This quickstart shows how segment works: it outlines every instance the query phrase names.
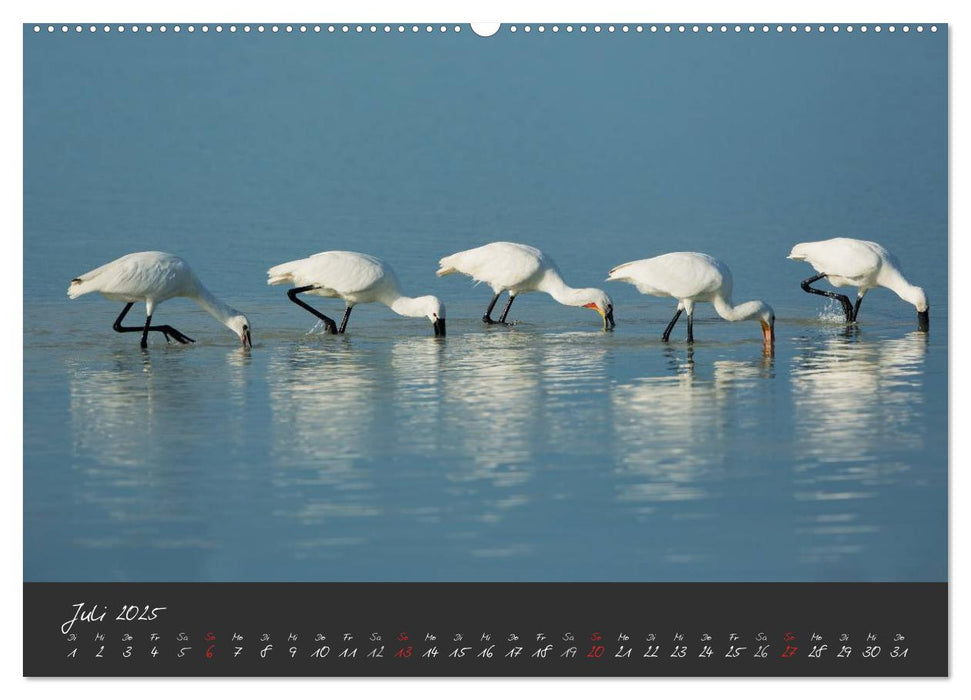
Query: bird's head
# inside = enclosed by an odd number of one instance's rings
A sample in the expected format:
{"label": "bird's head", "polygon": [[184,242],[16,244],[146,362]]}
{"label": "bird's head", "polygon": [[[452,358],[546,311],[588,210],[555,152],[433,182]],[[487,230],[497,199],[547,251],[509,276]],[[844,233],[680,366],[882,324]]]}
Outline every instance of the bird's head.
{"label": "bird's head", "polygon": [[416,301],[419,304],[424,315],[432,322],[435,336],[446,336],[446,313],[445,306],[437,297],[429,295],[417,298]]}
{"label": "bird's head", "polygon": [[616,326],[613,315],[613,304],[611,298],[604,291],[594,288],[584,290],[582,307],[587,308],[591,308],[597,311],[603,319],[605,332],[611,330]]}
{"label": "bird's head", "polygon": [[229,319],[225,325],[237,334],[244,348],[252,348],[251,331],[251,327],[247,318],[241,314],[237,314]]}
{"label": "bird's head", "polygon": [[921,331],[927,331],[929,328],[929,306],[926,295],[923,289],[919,287],[914,287],[913,303],[918,313],[918,329]]}
{"label": "bird's head", "polygon": [[769,305],[762,303],[759,318],[762,329],[764,346],[771,349],[774,345],[775,339],[774,329],[775,315],[773,310]]}

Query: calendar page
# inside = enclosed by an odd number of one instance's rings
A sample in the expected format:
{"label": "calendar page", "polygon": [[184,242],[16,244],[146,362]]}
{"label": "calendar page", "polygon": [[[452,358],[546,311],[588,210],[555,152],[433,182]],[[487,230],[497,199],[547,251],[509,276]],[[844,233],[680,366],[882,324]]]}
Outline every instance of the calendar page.
{"label": "calendar page", "polygon": [[24,676],[947,676],[948,672],[948,25],[944,23],[125,23],[103,21],[23,25],[23,336]]}

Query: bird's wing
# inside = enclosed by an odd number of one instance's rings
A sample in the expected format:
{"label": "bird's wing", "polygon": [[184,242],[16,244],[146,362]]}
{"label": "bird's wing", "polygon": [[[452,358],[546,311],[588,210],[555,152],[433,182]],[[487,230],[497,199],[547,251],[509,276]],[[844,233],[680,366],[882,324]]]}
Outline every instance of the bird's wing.
{"label": "bird's wing", "polygon": [[790,258],[808,261],[819,273],[851,279],[865,278],[876,274],[885,259],[889,260],[892,256],[880,245],[872,242],[846,238],[835,238],[830,240],[801,243],[794,247]]}
{"label": "bird's wing", "polygon": [[346,251],[329,251],[316,254],[299,262],[299,268],[294,271],[294,283],[299,286],[312,284],[334,292],[340,296],[359,293],[369,290],[376,285],[394,280],[394,273],[386,263],[370,255]]}
{"label": "bird's wing", "polygon": [[73,280],[67,292],[72,298],[93,291],[111,294],[131,295],[137,297],[146,296],[163,297],[168,296],[189,279],[191,273],[186,263],[180,258],[170,254],[150,251],[129,254],[90,271]]}
{"label": "bird's wing", "polygon": [[609,280],[631,282],[643,293],[659,296],[669,296],[681,299],[709,295],[721,288],[724,280],[723,265],[708,255],[697,253],[670,253],[652,258],[630,262],[613,268],[608,275]]}
{"label": "bird's wing", "polygon": [[503,288],[514,287],[531,278],[543,269],[555,266],[550,259],[537,249],[523,244],[504,242],[495,242],[476,248],[460,252],[442,259],[439,274],[448,274],[455,271],[468,275],[478,282],[484,282],[494,287]]}

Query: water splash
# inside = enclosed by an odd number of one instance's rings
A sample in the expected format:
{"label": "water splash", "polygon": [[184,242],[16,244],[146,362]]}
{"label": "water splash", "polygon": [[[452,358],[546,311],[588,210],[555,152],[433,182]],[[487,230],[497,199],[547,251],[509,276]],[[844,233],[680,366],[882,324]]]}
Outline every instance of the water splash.
{"label": "water splash", "polygon": [[819,312],[817,317],[820,322],[828,324],[842,324],[846,323],[846,317],[841,303],[834,299],[828,299],[824,308]]}

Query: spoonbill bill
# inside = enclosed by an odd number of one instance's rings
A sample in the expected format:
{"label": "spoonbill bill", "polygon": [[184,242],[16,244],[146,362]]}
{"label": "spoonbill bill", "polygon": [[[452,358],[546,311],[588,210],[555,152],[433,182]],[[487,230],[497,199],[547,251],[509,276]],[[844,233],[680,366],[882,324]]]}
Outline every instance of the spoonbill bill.
{"label": "spoonbill bill", "polygon": [[[492,288],[494,295],[481,320],[488,324],[506,324],[506,319],[515,297],[520,294],[530,292],[545,292],[561,304],[594,309],[603,317],[603,330],[610,330],[615,326],[612,300],[604,291],[594,288],[572,288],[564,282],[554,261],[541,251],[531,246],[508,242],[495,242],[457,253],[440,259],[438,277],[460,272],[472,278],[477,282],[484,282]],[[508,300],[497,322],[492,319],[491,314],[503,291],[508,291]]]}
{"label": "spoonbill bill", "polygon": [[[426,317],[432,322],[435,336],[446,336],[445,306],[436,296],[407,297],[402,294],[398,280],[391,266],[376,257],[360,253],[344,251],[329,251],[318,253],[309,257],[280,264],[268,270],[268,285],[289,284],[296,285],[287,292],[289,299],[308,311],[324,323],[327,332],[333,334],[344,333],[353,307],[358,304],[376,302],[382,303],[399,315],[409,317]],[[339,298],[345,301],[346,306],[339,329],[335,321],[297,297],[303,292],[329,298]]]}
{"label": "spoonbill bill", "polygon": [[[875,287],[885,287],[896,293],[903,300],[915,306],[918,318],[918,330],[926,332],[929,328],[929,306],[923,289],[908,282],[901,273],[899,260],[882,246],[874,242],[842,237],[819,241],[798,243],[791,250],[788,259],[807,262],[819,273],[801,282],[803,291],[836,299],[841,302],[847,323],[857,322],[860,305],[866,293]],[[847,296],[833,291],[818,289],[809,285],[825,277],[833,286],[840,287],[848,286],[857,288],[856,302],[852,304]]]}
{"label": "spoonbill bill", "polygon": [[761,323],[764,345],[769,349],[774,343],[774,312],[769,305],[761,301],[749,301],[735,306],[732,302],[732,275],[727,265],[706,254],[694,252],[674,252],[647,259],[625,263],[610,270],[607,280],[632,283],[642,294],[678,299],[676,313],[664,331],[662,338],[666,343],[683,310],[687,312],[687,343],[693,343],[693,317],[695,302],[711,302],[719,316],[728,321],[758,319]]}
{"label": "spoonbill bill", "polygon": [[[112,326],[116,332],[142,332],[140,346],[146,349],[148,333],[152,331],[161,332],[168,342],[170,337],[183,344],[196,342],[169,325],[150,325],[155,307],[168,299],[182,297],[191,299],[217,320],[235,333],[246,348],[252,347],[250,325],[246,317],[221,301],[206,289],[183,259],[171,254],[153,251],[131,253],[88,272],[72,280],[66,293],[72,299],[93,292],[100,292],[106,299],[127,303]],[[146,306],[146,320],[142,327],[121,325],[123,320],[135,302],[144,302]]]}

